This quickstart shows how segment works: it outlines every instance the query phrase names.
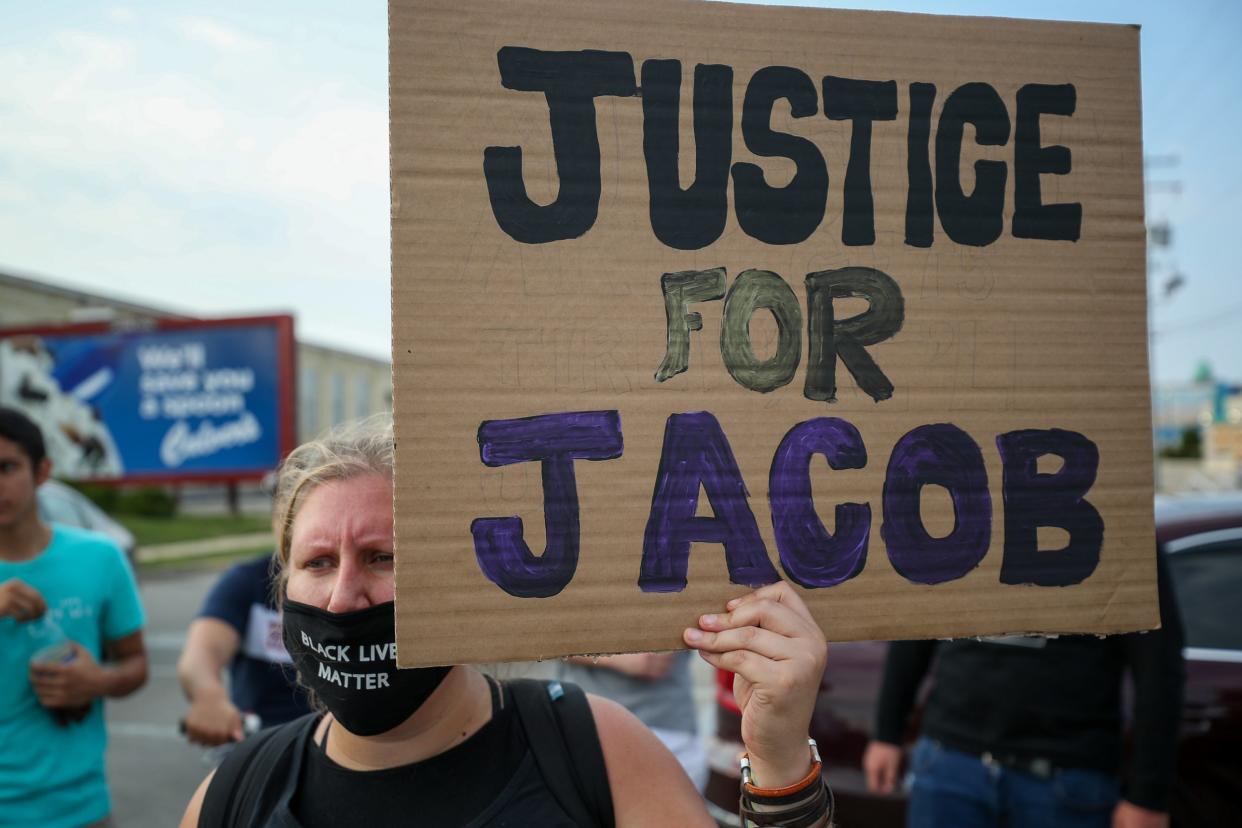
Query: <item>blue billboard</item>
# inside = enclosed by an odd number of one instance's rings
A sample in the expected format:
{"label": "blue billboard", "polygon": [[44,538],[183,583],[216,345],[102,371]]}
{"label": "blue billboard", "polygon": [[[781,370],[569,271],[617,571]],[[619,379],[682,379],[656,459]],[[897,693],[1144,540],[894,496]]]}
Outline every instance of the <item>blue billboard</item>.
{"label": "blue billboard", "polygon": [[0,404],[21,409],[42,426],[56,475],[72,479],[171,480],[258,478],[275,467],[292,444],[293,327],[289,316],[202,321],[163,321],[150,329],[117,329],[103,324],[0,331]]}

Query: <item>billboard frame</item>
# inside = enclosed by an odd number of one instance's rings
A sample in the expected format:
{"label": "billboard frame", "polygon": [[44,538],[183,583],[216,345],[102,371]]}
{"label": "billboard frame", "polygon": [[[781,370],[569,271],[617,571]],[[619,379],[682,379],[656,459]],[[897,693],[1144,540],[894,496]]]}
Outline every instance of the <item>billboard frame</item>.
{"label": "billboard frame", "polygon": [[[0,340],[21,336],[93,335],[113,333],[193,330],[270,325],[275,328],[277,339],[277,367],[278,385],[276,395],[279,412],[277,419],[278,464],[296,447],[297,362],[294,317],[288,314],[271,314],[259,316],[218,318],[212,319],[166,318],[57,324],[46,324],[0,327]],[[113,478],[101,477],[75,479],[75,482],[119,486],[154,485],[190,483],[222,483],[263,479],[270,470],[226,469],[211,472],[167,473],[144,473]]]}

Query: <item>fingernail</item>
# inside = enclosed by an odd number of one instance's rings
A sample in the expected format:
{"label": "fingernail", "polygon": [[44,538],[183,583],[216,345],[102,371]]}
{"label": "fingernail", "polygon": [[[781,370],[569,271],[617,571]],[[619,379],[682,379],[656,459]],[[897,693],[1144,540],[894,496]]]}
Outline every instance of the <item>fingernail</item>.
{"label": "fingernail", "polygon": [[701,617],[701,625],[713,626],[718,624],[718,616],[713,614],[709,614]]}
{"label": "fingernail", "polygon": [[685,640],[689,643],[699,643],[703,638],[703,633],[697,629],[687,629],[685,632]]}

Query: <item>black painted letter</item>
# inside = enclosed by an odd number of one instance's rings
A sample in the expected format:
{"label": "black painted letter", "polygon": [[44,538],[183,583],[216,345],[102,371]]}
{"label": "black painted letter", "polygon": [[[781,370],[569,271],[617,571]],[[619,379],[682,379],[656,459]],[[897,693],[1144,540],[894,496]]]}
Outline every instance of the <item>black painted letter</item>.
{"label": "black painted letter", "polygon": [[560,187],[556,201],[543,207],[528,197],[522,174],[522,148],[489,146],[484,150],[484,171],[493,212],[502,230],[519,242],[535,244],[580,237],[590,229],[596,220],[601,192],[600,155],[594,98],[603,95],[636,96],[632,58],[628,53],[603,51],[555,52],[505,45],[497,54],[502,86],[512,90],[545,92],[549,111],[550,128]]}
{"label": "black painted letter", "polygon": [[[997,437],[997,444],[1003,464],[1003,486],[1005,546],[999,581],[1008,584],[1033,584],[1041,586],[1065,586],[1079,583],[1091,575],[1098,563],[1103,540],[1103,521],[1098,510],[1084,498],[1095,481],[1099,460],[1098,446],[1080,433],[1057,429],[1040,430],[1031,429],[1008,432]],[[1039,526],[1059,527],[1069,533],[1069,544],[1062,550],[1038,550],[1037,531]],[[1063,458],[1063,467],[1055,474],[1040,474],[1037,470],[1037,459],[1047,453]]]}
{"label": "black painted letter", "polygon": [[[849,267],[809,274],[806,278],[808,304],[808,365],[803,395],[810,400],[836,402],[836,363],[838,354],[863,391],[877,402],[892,397],[894,386],[864,348],[893,337],[901,328],[904,318],[904,301],[898,284],[885,273],[871,268]],[[867,299],[870,307],[862,314],[837,322],[834,317],[833,299],[856,297]]]}
{"label": "black painted letter", "polygon": [[872,129],[872,122],[879,120],[895,120],[897,113],[897,89],[895,81],[874,81],[825,76],[823,80],[824,110],[826,116],[832,120],[853,120],[850,155],[845,179],[842,230],[842,242],[846,245],[869,245],[875,242],[870,156]]}
{"label": "black painted letter", "polygon": [[937,89],[933,84],[915,82],[910,84],[910,114],[907,141],[907,155],[908,191],[906,217],[906,245],[924,248],[932,246],[934,235],[933,185],[929,159],[930,122]]}
{"label": "black painted letter", "polygon": [[966,122],[975,125],[977,143],[984,146],[1004,146],[1009,140],[1010,126],[1008,112],[1003,101],[991,85],[976,82],[962,85],[948,96],[940,117],[936,139],[936,204],[942,226],[949,238],[960,244],[983,247],[995,241],[1002,233],[1005,191],[1008,171],[1005,161],[975,161],[975,188],[971,196],[964,195],[961,182],[961,146]]}
{"label": "black painted letter", "polygon": [[1012,228],[1014,237],[1023,238],[1077,241],[1081,233],[1082,203],[1042,204],[1040,174],[1064,175],[1071,171],[1071,154],[1069,148],[1058,145],[1040,147],[1040,114],[1072,116],[1076,107],[1076,90],[1072,84],[1056,85],[1027,84],[1018,90],[1015,135],[1015,209]]}
{"label": "black painted letter", "polygon": [[669,247],[685,250],[702,248],[714,242],[723,233],[728,211],[727,190],[732,148],[733,107],[732,68],[724,65],[699,65],[695,66],[693,110],[696,154],[695,181],[688,189],[681,189],[679,162],[679,128],[681,65],[678,60],[653,60],[644,61],[642,68],[642,95],[644,119],[644,137],[643,146],[647,169],[652,229],[659,240]]}
{"label": "black painted letter", "polygon": [[805,73],[789,67],[772,66],[760,69],[752,77],[747,87],[741,120],[742,132],[747,148],[759,157],[789,157],[796,165],[795,175],[785,187],[772,187],[766,183],[762,169],[754,164],[740,162],[733,165],[734,198],[739,225],[746,234],[767,244],[795,244],[806,240],[821,223],[825,210],[828,186],[827,168],[822,155],[814,143],[803,137],[771,131],[771,115],[774,102],[782,98],[789,99],[792,118],[815,116],[818,109],[815,85]]}

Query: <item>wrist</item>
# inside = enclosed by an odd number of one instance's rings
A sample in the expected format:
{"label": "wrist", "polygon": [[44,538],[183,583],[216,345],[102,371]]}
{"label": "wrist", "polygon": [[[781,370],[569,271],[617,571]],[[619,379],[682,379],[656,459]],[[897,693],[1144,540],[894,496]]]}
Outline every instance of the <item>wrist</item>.
{"label": "wrist", "polygon": [[192,705],[217,706],[230,701],[224,686],[217,682],[203,682],[192,687],[188,693]]}
{"label": "wrist", "polygon": [[[742,780],[739,803],[739,816],[741,825],[750,828],[762,826],[804,826],[818,828],[831,824],[833,801],[831,792],[822,777],[822,764],[815,741],[809,738],[802,748],[809,754],[805,761],[810,767],[799,779],[779,787],[772,783],[762,781],[755,775],[749,758],[744,755],[741,761]],[[779,773],[778,769],[770,764],[767,768],[769,773]]]}
{"label": "wrist", "polygon": [[114,695],[115,681],[115,671],[105,665],[96,664],[93,673],[89,688],[92,701],[96,698],[110,697]]}
{"label": "wrist", "polygon": [[822,767],[815,741],[803,738],[795,746],[777,752],[759,753],[748,750],[744,760],[744,781],[749,781],[753,788],[773,790],[786,788],[804,782],[814,769]]}

